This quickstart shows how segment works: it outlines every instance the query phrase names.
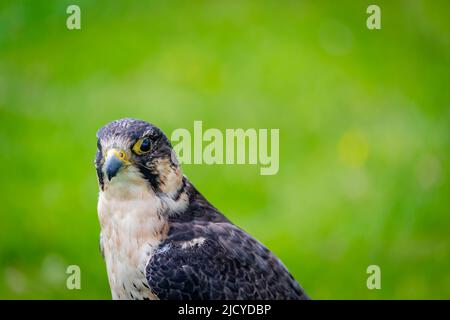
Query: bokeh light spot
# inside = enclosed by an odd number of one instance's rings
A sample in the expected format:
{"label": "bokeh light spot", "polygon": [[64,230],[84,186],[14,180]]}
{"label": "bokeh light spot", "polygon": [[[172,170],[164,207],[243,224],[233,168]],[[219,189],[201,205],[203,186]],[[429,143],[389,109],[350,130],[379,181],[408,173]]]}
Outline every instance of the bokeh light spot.
{"label": "bokeh light spot", "polygon": [[369,146],[366,137],[360,132],[356,130],[352,130],[343,134],[340,140],[338,145],[339,155],[340,160],[347,165],[352,166],[359,167],[365,162],[368,157],[369,151]]}

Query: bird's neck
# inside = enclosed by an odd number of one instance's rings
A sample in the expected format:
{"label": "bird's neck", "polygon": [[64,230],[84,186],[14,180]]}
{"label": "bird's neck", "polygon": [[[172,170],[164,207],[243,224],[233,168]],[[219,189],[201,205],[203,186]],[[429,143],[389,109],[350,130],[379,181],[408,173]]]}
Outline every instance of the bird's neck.
{"label": "bird's neck", "polygon": [[[105,189],[100,191],[98,203],[98,212],[101,228],[101,244],[108,272],[109,283],[115,299],[137,297],[145,291],[141,284],[146,282],[145,276],[142,272],[145,268],[146,264],[162,241],[167,237],[169,227],[167,219],[163,213],[165,204],[146,183],[140,183],[138,179],[132,182],[123,177],[110,182]],[[149,298],[152,298],[151,293],[147,292]]]}

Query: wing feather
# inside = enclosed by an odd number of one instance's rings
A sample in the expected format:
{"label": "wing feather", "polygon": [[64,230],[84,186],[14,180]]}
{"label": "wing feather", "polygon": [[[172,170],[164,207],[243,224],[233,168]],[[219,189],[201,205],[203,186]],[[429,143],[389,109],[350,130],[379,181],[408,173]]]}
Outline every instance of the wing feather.
{"label": "wing feather", "polygon": [[161,299],[191,299],[195,300],[206,299],[303,299],[308,298],[301,287],[294,279],[281,262],[264,246],[242,230],[228,222],[213,223],[207,222],[196,223],[192,222],[172,223],[168,238],[161,245],[149,261],[146,268],[146,276],[151,290]]}

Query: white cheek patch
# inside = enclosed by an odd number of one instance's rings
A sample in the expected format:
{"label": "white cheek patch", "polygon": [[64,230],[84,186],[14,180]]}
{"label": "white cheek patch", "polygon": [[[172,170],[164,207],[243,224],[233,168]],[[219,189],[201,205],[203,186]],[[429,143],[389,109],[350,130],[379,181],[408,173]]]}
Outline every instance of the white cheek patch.
{"label": "white cheek patch", "polygon": [[201,246],[204,242],[206,239],[203,237],[197,237],[199,238],[195,238],[189,241],[183,242],[181,246],[181,248],[185,250],[186,249],[196,246]]}
{"label": "white cheek patch", "polygon": [[169,159],[161,159],[157,160],[156,165],[156,169],[160,179],[161,183],[160,187],[161,191],[165,193],[170,195],[175,194],[178,190],[182,183],[183,176],[180,168],[174,167],[173,166]]}
{"label": "white cheek patch", "polygon": [[182,193],[177,201],[174,200],[169,196],[162,193],[158,194],[159,200],[160,199],[164,206],[166,210],[162,210],[166,212],[170,215],[182,212],[187,208],[188,204],[189,201],[188,196],[186,193]]}
{"label": "white cheek patch", "polygon": [[129,200],[132,198],[142,198],[143,196],[154,195],[148,183],[142,176],[142,175],[136,167],[132,166],[127,166],[119,171],[117,175],[110,181],[105,182],[105,191],[109,191],[105,195],[114,200],[122,199]]}

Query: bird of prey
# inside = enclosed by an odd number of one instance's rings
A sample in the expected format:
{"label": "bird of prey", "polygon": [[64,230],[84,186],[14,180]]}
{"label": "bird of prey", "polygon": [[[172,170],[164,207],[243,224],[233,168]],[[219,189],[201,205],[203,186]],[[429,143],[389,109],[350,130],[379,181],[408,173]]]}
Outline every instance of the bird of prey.
{"label": "bird of prey", "polygon": [[169,299],[173,300],[232,299],[308,299],[307,295],[278,258],[262,244],[231,222],[202,196],[182,172],[177,157],[164,133],[155,126],[144,121],[126,118],[114,121],[101,128],[97,133],[98,142],[95,163],[99,184],[98,215],[101,228],[100,247],[106,264],[109,283],[113,299]]}

